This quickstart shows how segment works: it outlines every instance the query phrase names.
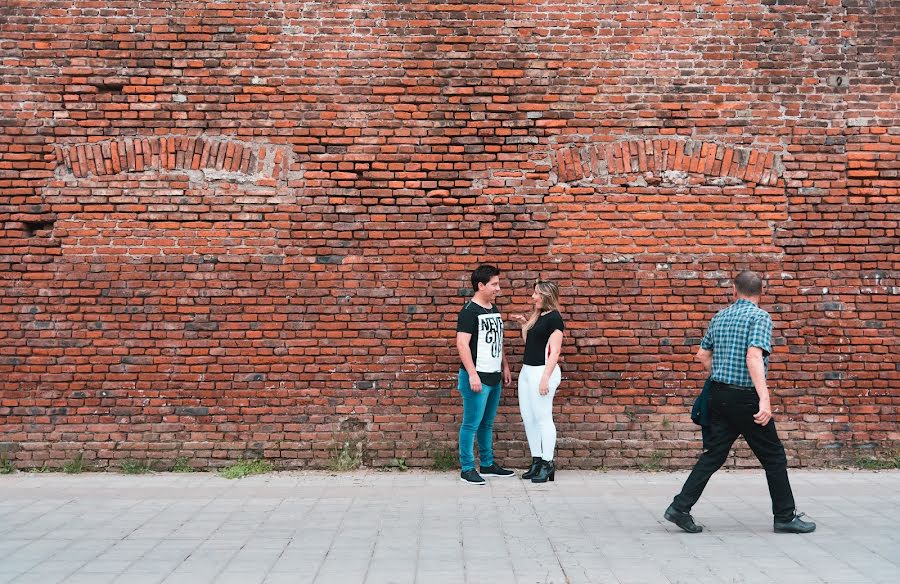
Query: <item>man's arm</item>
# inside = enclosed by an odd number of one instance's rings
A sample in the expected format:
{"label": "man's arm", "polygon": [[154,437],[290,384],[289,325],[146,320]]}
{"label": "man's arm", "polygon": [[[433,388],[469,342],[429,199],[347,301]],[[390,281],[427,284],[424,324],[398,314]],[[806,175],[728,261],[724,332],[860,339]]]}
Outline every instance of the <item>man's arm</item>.
{"label": "man's arm", "polygon": [[475,393],[479,393],[482,388],[482,384],[476,370],[469,345],[471,337],[471,333],[457,332],[456,340],[456,344],[463,367],[467,372],[469,376],[470,389]]}
{"label": "man's arm", "polygon": [[696,360],[702,364],[707,375],[711,374],[712,358],[712,350],[700,348],[696,355]]}
{"label": "man's arm", "polygon": [[766,375],[762,349],[758,347],[749,347],[747,351],[746,363],[757,394],[759,398],[759,411],[754,415],[754,419],[757,424],[764,426],[772,419],[770,397],[766,381]]}
{"label": "man's arm", "polygon": [[706,332],[702,339],[697,353],[695,357],[703,366],[707,376],[711,375],[712,367],[712,353],[714,349],[714,328],[718,315],[717,313],[710,322]]}
{"label": "man's arm", "polygon": [[512,380],[511,377],[511,371],[509,366],[507,360],[505,353],[505,349],[502,352],[502,362],[503,380],[506,385],[510,384]]}

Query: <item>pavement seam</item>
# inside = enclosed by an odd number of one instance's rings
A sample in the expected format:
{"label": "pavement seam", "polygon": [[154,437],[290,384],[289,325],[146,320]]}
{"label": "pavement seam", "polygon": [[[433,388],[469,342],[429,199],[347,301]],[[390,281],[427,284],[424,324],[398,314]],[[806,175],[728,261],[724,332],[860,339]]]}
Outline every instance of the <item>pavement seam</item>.
{"label": "pavement seam", "polygon": [[[340,519],[330,540],[328,549],[318,565],[312,581],[314,583],[318,580],[323,567],[327,561],[335,541],[342,528],[349,511],[352,507],[357,497],[352,497],[347,507],[343,511]],[[316,502],[316,506],[321,500],[321,493]]]}
{"label": "pavement seam", "polygon": [[527,500],[542,531],[549,544],[558,565],[563,575],[565,584],[570,584],[571,580],[562,563],[559,556],[559,552],[552,540],[547,534],[546,528],[543,523],[536,507],[530,491],[526,488],[525,483],[526,479],[523,479],[520,485],[526,495]]}

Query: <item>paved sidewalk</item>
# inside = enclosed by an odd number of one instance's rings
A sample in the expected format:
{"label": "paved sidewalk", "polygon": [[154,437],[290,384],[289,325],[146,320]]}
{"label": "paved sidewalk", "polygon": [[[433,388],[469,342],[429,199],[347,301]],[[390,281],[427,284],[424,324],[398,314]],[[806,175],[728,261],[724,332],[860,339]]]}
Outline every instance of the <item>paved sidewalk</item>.
{"label": "paved sidewalk", "polygon": [[485,488],[461,484],[454,473],[361,471],[352,473],[284,472],[232,481],[207,473],[128,476],[109,474],[60,475],[18,474],[0,477],[0,583],[241,583],[533,583],[807,583],[900,582],[900,472],[791,471],[797,503],[820,525],[816,533],[802,536],[773,534],[765,477],[761,470],[718,472],[693,514],[705,527],[703,534],[689,535],[662,519],[663,511],[687,475],[682,473],[559,471],[556,482],[538,486],[515,478],[494,478]]}

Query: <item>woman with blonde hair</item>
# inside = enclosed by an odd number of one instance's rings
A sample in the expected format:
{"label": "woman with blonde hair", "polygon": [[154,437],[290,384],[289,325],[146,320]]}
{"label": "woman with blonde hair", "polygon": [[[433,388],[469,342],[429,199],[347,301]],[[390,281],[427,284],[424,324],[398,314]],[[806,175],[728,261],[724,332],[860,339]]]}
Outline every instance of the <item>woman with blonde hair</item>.
{"label": "woman with blonde hair", "polygon": [[559,310],[559,288],[554,282],[540,281],[535,284],[532,300],[534,307],[528,319],[521,315],[512,315],[513,319],[521,323],[525,350],[523,365],[518,381],[518,395],[520,408],[532,457],[532,465],[521,477],[537,483],[555,480],[555,470],[553,459],[556,441],[556,429],[552,417],[553,397],[561,379],[561,371],[558,365],[565,326]]}

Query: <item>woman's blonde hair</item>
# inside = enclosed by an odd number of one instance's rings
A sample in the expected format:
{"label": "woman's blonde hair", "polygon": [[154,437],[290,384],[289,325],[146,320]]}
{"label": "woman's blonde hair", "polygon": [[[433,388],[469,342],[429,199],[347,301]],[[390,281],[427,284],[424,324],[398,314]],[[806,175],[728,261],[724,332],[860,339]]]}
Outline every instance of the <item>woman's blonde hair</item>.
{"label": "woman's blonde hair", "polygon": [[559,300],[559,288],[557,284],[549,281],[538,281],[535,285],[535,290],[541,298],[541,306],[533,310],[528,320],[523,326],[523,330],[527,331],[533,326],[540,316],[542,311],[548,311],[559,310],[560,305]]}

